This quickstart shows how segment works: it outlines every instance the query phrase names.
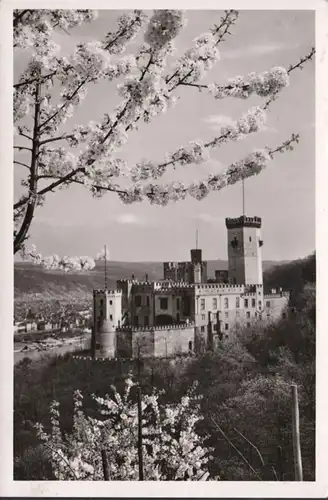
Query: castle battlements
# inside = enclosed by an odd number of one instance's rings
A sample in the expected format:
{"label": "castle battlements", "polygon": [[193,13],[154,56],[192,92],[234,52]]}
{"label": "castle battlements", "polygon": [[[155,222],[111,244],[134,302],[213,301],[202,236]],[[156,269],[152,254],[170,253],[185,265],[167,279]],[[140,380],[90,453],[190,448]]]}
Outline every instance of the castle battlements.
{"label": "castle battlements", "polygon": [[217,294],[221,295],[224,294],[243,294],[245,290],[245,285],[235,285],[227,284],[216,283],[212,284],[200,284],[194,285],[195,289],[196,295],[201,295],[208,294],[206,295]]}
{"label": "castle battlements", "polygon": [[261,228],[261,222],[262,224],[261,218],[255,216],[253,217],[248,217],[243,215],[237,218],[226,218],[225,220],[227,229],[239,228],[244,227],[248,227]]}
{"label": "castle battlements", "polygon": [[104,294],[112,296],[120,296],[122,295],[122,291],[121,290],[117,290],[101,289],[97,289],[93,290],[94,297],[95,296],[98,294]]}
{"label": "castle battlements", "polygon": [[140,327],[132,326],[128,326],[128,325],[116,328],[116,332],[141,332],[146,331],[148,332],[165,331],[174,329],[177,330],[185,329],[196,326],[194,322],[189,322],[188,324],[186,323],[177,323],[168,325],[154,326],[138,326]]}
{"label": "castle battlements", "polygon": [[283,292],[274,293],[270,293],[264,294],[264,299],[272,299],[282,297],[288,297],[290,296],[290,292],[286,292],[281,291]]}

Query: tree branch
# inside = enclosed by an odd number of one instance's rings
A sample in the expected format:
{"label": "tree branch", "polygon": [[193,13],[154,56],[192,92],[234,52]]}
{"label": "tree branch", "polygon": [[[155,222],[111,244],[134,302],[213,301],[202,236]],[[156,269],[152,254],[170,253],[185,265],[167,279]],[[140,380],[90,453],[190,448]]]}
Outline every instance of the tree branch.
{"label": "tree branch", "polygon": [[63,140],[74,137],[73,136],[72,134],[65,135],[64,133],[64,135],[55,137],[53,138],[46,139],[39,142],[40,147],[41,146],[45,144],[62,140]]}
{"label": "tree branch", "polygon": [[29,192],[28,205],[20,229],[15,237],[14,244],[14,254],[18,251],[27,237],[28,231],[33,218],[36,204],[37,176],[37,157],[39,148],[38,139],[38,128],[41,110],[40,97],[40,83],[37,82],[35,92],[35,109],[34,118],[33,141],[31,163],[29,179]]}
{"label": "tree branch", "polygon": [[22,162],[14,160],[14,163],[25,167],[30,170],[30,166],[29,166],[26,164]]}
{"label": "tree branch", "polygon": [[14,146],[14,149],[22,150],[26,150],[32,152],[32,148],[25,147],[21,146]]}
{"label": "tree branch", "polygon": [[28,80],[23,81],[13,85],[14,88],[19,88],[23,86],[31,84],[31,83],[40,82],[43,80],[45,80],[54,76],[55,74],[56,76],[56,72],[54,72],[47,75],[46,75]]}

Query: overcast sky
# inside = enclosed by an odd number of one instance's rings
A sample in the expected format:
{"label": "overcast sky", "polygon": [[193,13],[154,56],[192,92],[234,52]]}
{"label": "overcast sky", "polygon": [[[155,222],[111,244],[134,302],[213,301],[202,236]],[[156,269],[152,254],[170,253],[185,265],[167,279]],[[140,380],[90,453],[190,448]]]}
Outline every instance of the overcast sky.
{"label": "overcast sky", "polygon": [[[242,210],[241,184],[216,192],[199,202],[191,199],[164,207],[151,206],[148,202],[126,206],[114,195],[109,193],[100,200],[93,199],[89,191],[77,186],[49,194],[44,206],[38,210],[32,226],[30,243],[34,243],[42,254],[95,255],[106,242],[113,260],[186,260],[189,256],[189,249],[195,245],[196,228],[199,232],[199,243],[205,259],[227,258],[225,218],[239,216]],[[245,182],[246,215],[263,217],[263,258],[267,260],[287,260],[305,256],[315,249],[315,195],[314,62],[309,62],[303,70],[292,72],[290,85],[272,105],[265,130],[236,143],[232,142],[212,152],[212,159],[206,164],[181,167],[163,177],[164,183],[171,178],[180,179],[187,183],[219,171],[232,162],[243,157],[255,148],[279,145],[293,133],[301,133],[300,143],[294,151],[280,155],[271,162],[267,170]],[[220,45],[221,59],[204,82],[225,83],[226,78],[265,70],[277,65],[288,66],[310,51],[315,39],[314,16],[313,11],[241,11],[237,23],[232,29],[233,35]],[[120,157],[127,159],[131,164],[143,158],[163,160],[166,152],[170,152],[194,139],[210,140],[215,135],[221,124],[237,119],[251,107],[262,102],[256,97],[244,101],[235,99],[217,100],[192,88],[184,87],[180,93],[181,98],[175,108],[132,133]],[[111,84],[103,83],[91,87],[87,98],[67,125],[84,124],[100,118],[104,112],[110,112],[117,103],[116,82]],[[67,55],[78,41],[102,38],[113,27],[120,11],[103,11],[95,22],[73,31],[72,36],[63,35],[59,37],[63,53]],[[222,11],[187,11],[188,24],[176,41],[177,50],[182,53],[197,35],[207,32],[212,25],[220,20]],[[19,54],[15,61],[15,80],[24,66],[24,59]],[[15,178],[16,197],[18,196],[19,174]],[[136,51],[136,44],[132,44],[131,51]]]}

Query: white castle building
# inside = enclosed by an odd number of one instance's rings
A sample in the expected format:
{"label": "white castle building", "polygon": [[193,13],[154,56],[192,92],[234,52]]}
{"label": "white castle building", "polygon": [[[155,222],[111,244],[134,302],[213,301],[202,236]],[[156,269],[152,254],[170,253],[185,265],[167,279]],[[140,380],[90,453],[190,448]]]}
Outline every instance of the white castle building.
{"label": "white castle building", "polygon": [[264,325],[280,318],[288,308],[289,292],[272,290],[264,294],[261,249],[263,243],[261,236],[261,218],[242,216],[237,218],[226,218],[228,242],[228,270],[216,270],[214,279],[207,279],[207,263],[202,261],[202,252],[199,248],[191,250],[191,261],[177,263],[167,262],[163,264],[164,279],[159,281],[141,281],[130,279],[117,281],[117,290],[94,290],[93,296],[94,324],[92,339],[93,356],[122,358],[174,356],[184,354],[198,354],[233,336],[239,329],[250,328],[255,322]]}

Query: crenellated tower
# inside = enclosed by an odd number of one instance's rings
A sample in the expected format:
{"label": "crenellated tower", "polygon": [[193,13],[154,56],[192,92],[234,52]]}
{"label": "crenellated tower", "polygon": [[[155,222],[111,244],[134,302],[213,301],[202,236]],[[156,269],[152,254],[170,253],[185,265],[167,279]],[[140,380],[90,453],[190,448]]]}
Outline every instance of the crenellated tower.
{"label": "crenellated tower", "polygon": [[261,237],[261,218],[257,217],[248,217],[243,215],[237,218],[226,218],[226,224],[228,236],[228,268],[229,280],[232,284],[263,285],[262,261],[261,248],[263,244]]}
{"label": "crenellated tower", "polygon": [[94,315],[93,326],[93,335],[92,342],[93,346],[92,350],[95,352],[98,345],[100,348],[101,355],[105,357],[115,357],[116,347],[116,328],[121,325],[122,317],[122,291],[103,289],[102,290],[93,290],[93,311]]}

